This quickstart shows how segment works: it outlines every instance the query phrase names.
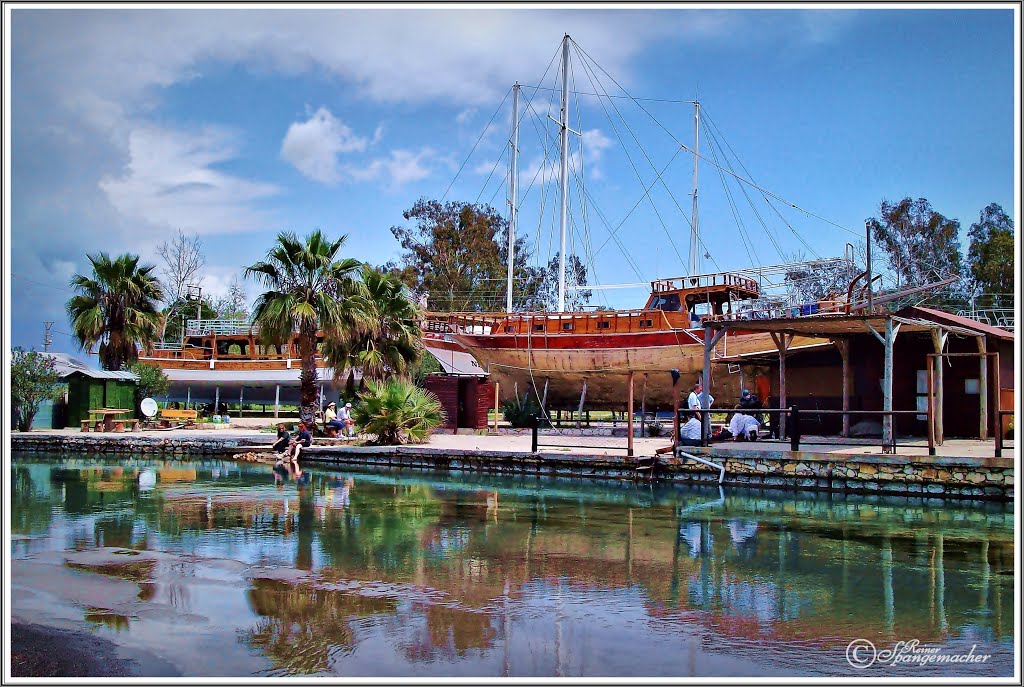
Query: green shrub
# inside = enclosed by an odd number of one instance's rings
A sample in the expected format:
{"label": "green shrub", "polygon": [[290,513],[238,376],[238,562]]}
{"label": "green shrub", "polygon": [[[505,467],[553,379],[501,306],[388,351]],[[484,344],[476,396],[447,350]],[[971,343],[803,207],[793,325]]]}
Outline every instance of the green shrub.
{"label": "green shrub", "polygon": [[513,428],[525,428],[532,427],[533,418],[542,415],[542,411],[535,397],[527,392],[521,398],[517,397],[506,399],[502,404],[502,416]]}
{"label": "green shrub", "polygon": [[353,409],[353,418],[361,431],[374,437],[374,443],[382,445],[393,445],[424,441],[436,427],[444,423],[446,415],[439,401],[435,395],[407,381],[392,379],[385,381],[366,380],[366,388],[360,395],[360,401]]}

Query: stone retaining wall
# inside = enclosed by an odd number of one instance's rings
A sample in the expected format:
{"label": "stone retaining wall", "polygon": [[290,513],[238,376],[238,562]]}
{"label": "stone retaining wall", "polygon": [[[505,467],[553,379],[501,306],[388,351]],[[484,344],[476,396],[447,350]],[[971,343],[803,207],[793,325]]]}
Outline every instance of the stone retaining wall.
{"label": "stone retaining wall", "polygon": [[[1013,458],[928,457],[924,456],[875,456],[763,450],[756,453],[719,448],[689,449],[694,454],[724,465],[726,472],[724,485],[787,488],[855,492],[1013,500],[1014,491]],[[303,451],[303,462],[328,465],[384,466],[401,469],[459,470],[487,473],[623,479],[646,479],[650,477],[687,482],[718,482],[718,471],[690,459],[661,456],[652,471],[652,458],[556,453],[523,453],[498,451],[441,449],[424,446],[382,447],[354,447],[340,442],[336,445],[319,445]],[[26,451],[77,453],[231,456],[271,444],[272,436],[241,439],[234,437],[174,438],[122,435],[117,436],[22,434],[12,434],[12,449]]]}

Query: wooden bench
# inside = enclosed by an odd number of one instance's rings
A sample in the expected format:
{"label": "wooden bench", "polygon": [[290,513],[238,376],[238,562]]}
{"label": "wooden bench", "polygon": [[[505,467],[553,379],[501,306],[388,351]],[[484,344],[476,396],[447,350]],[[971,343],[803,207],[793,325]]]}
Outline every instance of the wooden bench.
{"label": "wooden bench", "polygon": [[198,417],[198,411],[193,409],[161,409],[159,419],[164,427],[170,426],[172,421],[184,421],[186,425],[194,424]]}
{"label": "wooden bench", "polygon": [[139,427],[139,419],[115,419],[113,422],[114,425],[113,432],[122,432],[127,431],[131,432],[138,431]]}

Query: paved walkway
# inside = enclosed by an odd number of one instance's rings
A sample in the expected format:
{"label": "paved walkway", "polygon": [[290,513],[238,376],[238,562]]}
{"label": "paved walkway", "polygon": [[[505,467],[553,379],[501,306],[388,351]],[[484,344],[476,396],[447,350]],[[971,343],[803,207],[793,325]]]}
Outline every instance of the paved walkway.
{"label": "paved walkway", "polygon": [[[434,433],[427,444],[432,448],[445,449],[495,451],[528,453],[531,449],[531,437],[529,433],[515,434],[466,434]],[[128,434],[92,433],[84,436],[133,437],[153,437],[177,439],[217,438],[271,444],[275,438],[273,434],[232,422],[230,426],[218,429],[168,430],[164,431],[150,430]],[[547,453],[560,452],[595,455],[625,455],[626,437],[574,436],[567,432],[561,435],[541,434],[540,449]],[[801,451],[814,453],[882,456],[880,440],[868,445],[860,444],[835,445],[842,438],[828,437],[829,444],[814,443],[815,437],[805,437],[800,446]],[[994,441],[952,439],[937,448],[937,456],[983,458],[994,458]],[[732,441],[714,444],[713,448],[730,452],[787,451],[790,443],[773,441],[750,443]],[[635,455],[640,456],[652,456],[657,449],[670,445],[668,437],[646,438],[635,438]],[[896,456],[927,456],[927,441],[923,439],[898,440]],[[60,430],[39,430],[32,433],[74,436],[84,435],[77,429],[68,428]],[[1014,452],[1011,442],[1010,447],[1004,447],[1003,458],[1013,458]],[[266,427],[265,419],[261,418],[254,425]]]}

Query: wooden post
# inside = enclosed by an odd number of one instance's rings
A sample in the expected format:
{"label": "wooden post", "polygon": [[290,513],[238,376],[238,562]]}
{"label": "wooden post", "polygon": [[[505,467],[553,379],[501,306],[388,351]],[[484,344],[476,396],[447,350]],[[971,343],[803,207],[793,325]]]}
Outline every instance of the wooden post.
{"label": "wooden post", "polygon": [[980,354],[979,381],[980,427],[979,428],[981,441],[987,440],[988,436],[988,395],[989,391],[988,382],[988,359],[986,347],[986,336],[978,336],[977,339],[978,350]]}
{"label": "wooden post", "polygon": [[219,404],[220,390],[218,385],[215,389],[215,398],[214,405],[213,414],[219,414]]}
{"label": "wooden post", "polygon": [[280,386],[279,384],[275,386],[274,418],[277,419],[279,415],[279,410]]}
{"label": "wooden post", "polygon": [[678,370],[672,369],[673,389],[673,436],[672,440],[673,452],[675,456],[675,451],[678,446],[680,426],[679,425],[679,412],[680,400],[681,376]]}
{"label": "wooden post", "polygon": [[[883,336],[873,328],[869,322],[865,321],[865,325],[884,346],[883,385],[883,411],[892,411],[893,356],[893,345],[901,324],[894,325],[891,316],[886,316],[885,325],[885,335]],[[883,430],[883,452],[887,452],[888,448],[893,445],[893,415],[884,415],[882,424]]]}
{"label": "wooden post", "polygon": [[495,382],[494,407],[495,416],[494,423],[494,432],[497,433],[498,429],[499,405],[499,396],[500,384],[497,382]]}
{"label": "wooden post", "polygon": [[[786,360],[788,353],[788,349],[793,339],[793,335],[782,332],[778,334],[774,332],[770,332],[773,340],[779,352],[780,367],[779,376],[779,405],[780,409],[786,409]],[[779,439],[782,439],[786,434],[786,413],[779,413],[778,417]]]}
{"label": "wooden post", "polygon": [[[710,410],[709,398],[711,381],[710,376],[711,353],[715,345],[725,334],[726,330],[724,326],[709,338],[710,332],[710,326],[704,326],[704,366],[702,376],[702,383],[703,389],[700,401],[702,410]],[[710,412],[702,412],[700,417],[702,433],[702,445],[705,445],[710,435]]]}
{"label": "wooden post", "polygon": [[[934,361],[931,357],[926,355],[927,391],[927,405],[928,451],[929,455],[935,455],[935,400],[934,396],[935,382],[935,368]],[[942,358],[934,358],[940,360]]]}
{"label": "wooden post", "polygon": [[[943,425],[944,396],[943,387],[943,360],[941,356],[937,356],[933,359],[935,389],[934,412],[934,437],[936,445],[942,445],[944,432]],[[941,354],[945,347],[948,335],[938,329],[932,329],[931,335],[935,353]]]}
{"label": "wooden post", "polygon": [[627,427],[627,455],[631,457],[634,455],[634,420],[633,416],[634,404],[634,373],[631,369],[628,374],[628,404]]}
{"label": "wooden post", "polygon": [[244,385],[240,386],[239,407],[239,411],[238,416],[241,417],[242,415],[242,409],[244,389]]}
{"label": "wooden post", "polygon": [[833,340],[834,345],[836,346],[841,356],[842,362],[842,408],[843,412],[842,421],[842,437],[849,437],[850,425],[849,412],[850,378],[849,359],[850,343],[847,338]]}
{"label": "wooden post", "polygon": [[191,390],[189,385],[187,388],[186,409],[190,409],[190,403],[191,397],[190,392]]}

